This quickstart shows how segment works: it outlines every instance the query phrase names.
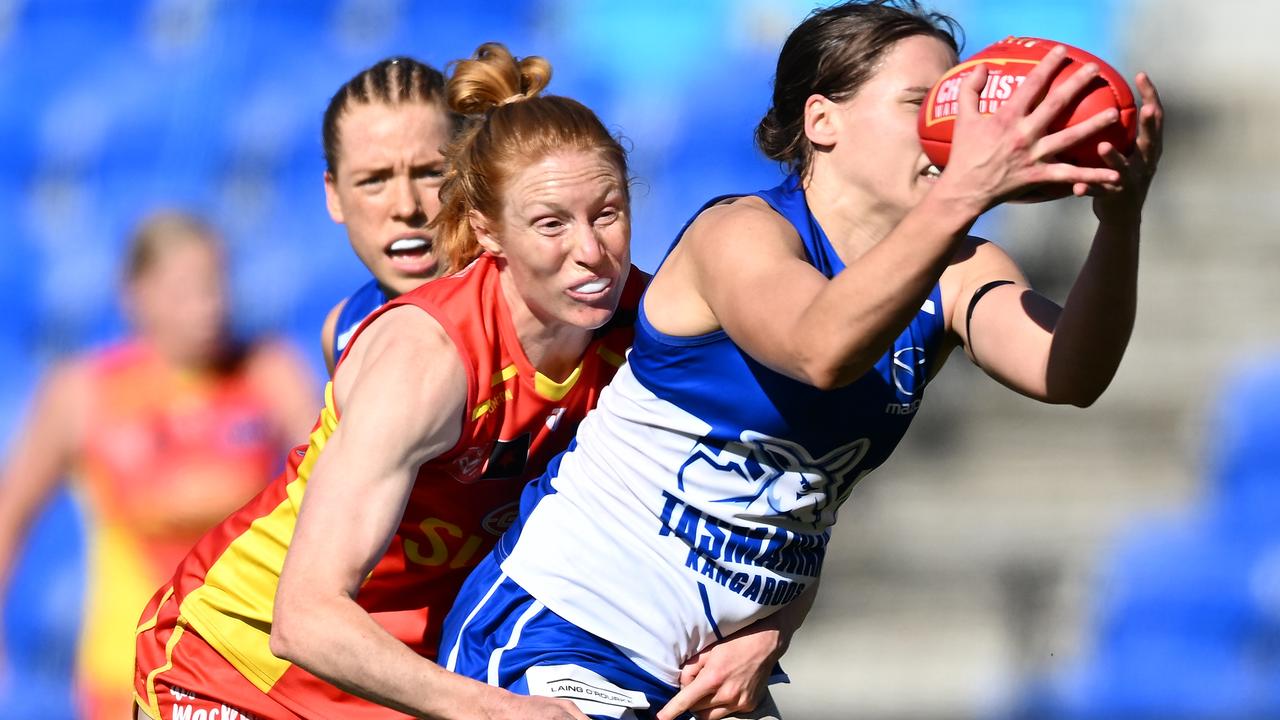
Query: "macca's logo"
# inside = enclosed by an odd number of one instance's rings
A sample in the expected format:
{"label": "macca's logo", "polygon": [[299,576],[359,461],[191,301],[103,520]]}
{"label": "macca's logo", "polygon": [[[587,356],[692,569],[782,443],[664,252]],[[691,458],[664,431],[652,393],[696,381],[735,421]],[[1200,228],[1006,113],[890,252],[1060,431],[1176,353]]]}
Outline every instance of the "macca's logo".
{"label": "macca's logo", "polygon": [[518,516],[519,508],[519,503],[514,501],[491,512],[483,518],[481,524],[484,530],[496,536],[500,536],[513,525]]}

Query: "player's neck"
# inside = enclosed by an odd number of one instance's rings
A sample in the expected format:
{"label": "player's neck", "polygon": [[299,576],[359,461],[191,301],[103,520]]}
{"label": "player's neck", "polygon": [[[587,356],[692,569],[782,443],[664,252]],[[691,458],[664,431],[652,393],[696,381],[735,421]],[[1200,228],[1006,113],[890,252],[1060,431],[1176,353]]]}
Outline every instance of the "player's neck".
{"label": "player's neck", "polygon": [[550,379],[558,382],[567,378],[579,364],[592,336],[591,331],[543,316],[531,309],[513,285],[508,274],[503,273],[501,286],[514,330],[524,353],[530,364],[540,373]]}
{"label": "player's neck", "polygon": [[815,162],[815,166],[805,181],[806,202],[837,253],[846,265],[858,259],[889,234],[901,219],[901,212],[887,206],[866,192],[838,177],[835,168],[825,163]]}

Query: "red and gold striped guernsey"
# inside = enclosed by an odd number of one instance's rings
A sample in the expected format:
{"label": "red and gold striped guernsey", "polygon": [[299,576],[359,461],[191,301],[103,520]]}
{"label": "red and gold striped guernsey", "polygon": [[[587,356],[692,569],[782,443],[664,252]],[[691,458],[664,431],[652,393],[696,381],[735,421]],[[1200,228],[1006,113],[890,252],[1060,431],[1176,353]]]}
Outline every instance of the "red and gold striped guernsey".
{"label": "red and gold striped guernsey", "polygon": [[[636,308],[647,276],[633,266],[615,317],[597,332],[577,368],[560,384],[534,370],[521,348],[501,293],[496,261],[486,253],[458,274],[433,281],[385,305],[366,320],[356,337],[390,307],[412,305],[432,314],[457,346],[467,374],[467,406],[462,436],[453,448],[421,467],[396,535],[357,596],[357,603],[374,615],[426,607],[427,620],[418,652],[434,659],[441,624],[469,570],[485,556],[515,517],[518,495],[525,482],[541,474],[552,457],[569,445],[577,426],[622,362],[631,341]],[[157,719],[162,716],[157,686],[208,698],[266,718],[402,718],[401,714],[348,695],[294,665],[273,656],[268,647],[275,590],[310,472],[341,418],[329,384],[324,407],[308,442],[291,451],[285,471],[255,498],[203,537],[180,564],[171,582],[157,592],[143,614],[137,633],[136,693],[139,704]]]}

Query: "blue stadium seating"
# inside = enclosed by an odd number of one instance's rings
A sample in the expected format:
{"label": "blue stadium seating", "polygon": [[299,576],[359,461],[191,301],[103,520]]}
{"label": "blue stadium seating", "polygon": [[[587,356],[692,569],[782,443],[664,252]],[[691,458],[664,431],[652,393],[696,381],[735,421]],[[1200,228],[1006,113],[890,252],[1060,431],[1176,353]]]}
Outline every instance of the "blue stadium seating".
{"label": "blue stadium seating", "polygon": [[1263,541],[1280,539],[1280,432],[1280,358],[1263,357],[1235,370],[1220,390],[1219,401],[1209,427],[1213,441],[1207,472],[1210,499],[1223,532]]}
{"label": "blue stadium seating", "polygon": [[28,720],[35,718],[61,720],[75,717],[70,680],[75,658],[75,649],[82,603],[84,560],[79,512],[70,494],[64,490],[58,492],[31,529],[24,554],[15,568],[4,609],[5,648],[11,674],[9,691],[0,701],[0,720]]}
{"label": "blue stadium seating", "polygon": [[1131,527],[1113,551],[1095,593],[1099,601],[1091,635],[1092,651],[1078,667],[1029,689],[1015,717],[1058,718],[1150,718],[1194,720],[1209,718],[1280,718],[1280,458],[1280,358],[1262,358],[1229,374],[1206,434],[1209,451],[1206,500],[1184,516],[1140,522]]}

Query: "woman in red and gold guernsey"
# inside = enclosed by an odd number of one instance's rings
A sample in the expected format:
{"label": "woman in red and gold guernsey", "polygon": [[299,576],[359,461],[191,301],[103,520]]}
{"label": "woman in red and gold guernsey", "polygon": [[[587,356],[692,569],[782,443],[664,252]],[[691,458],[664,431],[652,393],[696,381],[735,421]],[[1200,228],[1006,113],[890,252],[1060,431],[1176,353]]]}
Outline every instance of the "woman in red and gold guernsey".
{"label": "woman in red and gold guernsey", "polygon": [[76,679],[83,718],[126,718],[132,705],[132,626],[155,586],[165,581],[197,539],[265,486],[280,466],[279,452],[313,420],[315,381],[293,351],[278,343],[237,344],[228,336],[222,246],[213,230],[194,217],[173,212],[154,215],[140,226],[127,251],[124,298],[135,336],[66,362],[47,377],[8,459],[0,489],[0,589],[30,523],[57,485],[69,476],[82,501],[86,524],[88,570]]}
{"label": "woman in red and gold guernsey", "polygon": [[[466,573],[490,550],[514,517],[519,492],[573,437],[574,429],[622,362],[645,275],[631,266],[628,178],[625,152],[590,109],[568,98],[542,95],[551,67],[541,58],[514,59],[502,45],[485,44],[472,59],[457,63],[446,92],[452,109],[472,119],[449,150],[435,237],[455,273],[397,297],[368,318],[343,352],[310,439],[290,453],[284,475],[200,541],[145,610],[137,629],[136,694],[139,718],[402,718],[586,718],[565,700],[523,697],[448,673],[433,662],[440,626]],[[426,607],[428,621],[420,653],[397,640],[377,621],[379,613]]]}

